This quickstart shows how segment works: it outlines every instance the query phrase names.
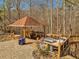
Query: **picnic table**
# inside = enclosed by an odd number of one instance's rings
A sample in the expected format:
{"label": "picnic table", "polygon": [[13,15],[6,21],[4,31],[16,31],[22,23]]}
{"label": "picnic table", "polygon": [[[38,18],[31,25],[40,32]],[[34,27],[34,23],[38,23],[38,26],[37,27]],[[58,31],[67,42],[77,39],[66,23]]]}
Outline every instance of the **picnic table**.
{"label": "picnic table", "polygon": [[[68,48],[68,43],[69,42],[67,38],[63,37],[61,39],[59,38],[59,39],[57,38],[57,39],[54,39],[53,38],[51,39],[49,38],[48,40],[49,40],[49,42],[47,41],[44,42],[45,44],[48,44],[50,46],[50,52],[54,52],[57,51],[58,53],[57,53],[57,57],[58,59],[65,54],[63,54],[67,49]],[[50,40],[49,39],[50,39]],[[63,39],[63,40],[62,40]]]}
{"label": "picnic table", "polygon": [[[46,42],[45,40],[45,43],[50,45],[53,46],[58,47],[59,46],[59,42],[61,46],[68,40],[66,39],[65,38],[62,42],[61,39],[57,39],[53,42]],[[53,40],[53,39],[52,38],[52,40]]]}

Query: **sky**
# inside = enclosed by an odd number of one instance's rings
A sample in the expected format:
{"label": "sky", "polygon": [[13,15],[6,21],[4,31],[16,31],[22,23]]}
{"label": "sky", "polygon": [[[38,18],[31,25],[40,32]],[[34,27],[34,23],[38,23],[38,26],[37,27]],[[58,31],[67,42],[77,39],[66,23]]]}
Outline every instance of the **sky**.
{"label": "sky", "polygon": [[3,3],[3,0],[0,0],[0,7]]}
{"label": "sky", "polygon": [[[23,2],[22,4],[21,2],[21,8],[25,9],[30,5],[27,5],[27,4]],[[56,8],[56,0],[53,0],[53,8]],[[59,0],[59,7],[62,7],[62,0]],[[0,7],[3,3],[3,0],[0,0]]]}

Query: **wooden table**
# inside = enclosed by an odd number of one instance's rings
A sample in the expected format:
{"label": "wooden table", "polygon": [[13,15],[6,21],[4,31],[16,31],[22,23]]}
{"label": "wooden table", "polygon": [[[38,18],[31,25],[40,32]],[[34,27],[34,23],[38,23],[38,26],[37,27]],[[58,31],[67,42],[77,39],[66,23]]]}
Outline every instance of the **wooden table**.
{"label": "wooden table", "polygon": [[58,47],[60,43],[60,47],[61,46],[68,40],[66,38],[64,42],[59,42],[61,41],[51,43],[49,42],[45,42],[45,43],[50,45],[53,46]]}
{"label": "wooden table", "polygon": [[49,42],[44,42],[47,44],[51,46],[57,47],[58,52],[57,56],[58,54],[57,58],[60,59],[61,52],[61,48],[68,39],[64,37],[62,37],[66,40],[63,42],[59,42],[61,41],[51,43]]}

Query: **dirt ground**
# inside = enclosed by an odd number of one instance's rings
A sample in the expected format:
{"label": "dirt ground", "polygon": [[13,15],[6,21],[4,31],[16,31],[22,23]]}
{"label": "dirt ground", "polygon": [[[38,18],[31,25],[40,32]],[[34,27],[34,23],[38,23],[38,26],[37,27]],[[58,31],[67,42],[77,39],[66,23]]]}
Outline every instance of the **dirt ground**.
{"label": "dirt ground", "polygon": [[18,42],[15,40],[11,40],[13,41],[0,42],[0,59],[34,59],[32,58],[32,54],[33,48],[29,45],[18,45]]}
{"label": "dirt ground", "polygon": [[[34,50],[34,46],[33,48],[32,44],[23,45],[19,45],[18,42],[18,40],[12,40],[8,41],[0,42],[0,59],[34,59],[32,56],[32,51]],[[66,56],[66,57],[61,58],[64,59],[76,59],[70,56]]]}

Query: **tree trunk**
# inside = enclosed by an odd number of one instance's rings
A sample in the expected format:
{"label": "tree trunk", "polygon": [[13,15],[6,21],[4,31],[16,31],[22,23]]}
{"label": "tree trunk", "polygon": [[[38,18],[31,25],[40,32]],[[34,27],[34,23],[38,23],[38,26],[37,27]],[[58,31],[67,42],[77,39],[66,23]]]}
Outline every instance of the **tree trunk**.
{"label": "tree trunk", "polygon": [[51,9],[50,14],[51,14],[50,25],[50,32],[52,35],[53,30],[52,32],[53,29],[52,28],[52,21],[53,11],[52,13],[53,9],[53,0],[50,0],[51,7],[50,11]]}
{"label": "tree trunk", "polygon": [[17,0],[16,8],[17,10],[19,20],[20,18],[20,4],[21,0]]}

